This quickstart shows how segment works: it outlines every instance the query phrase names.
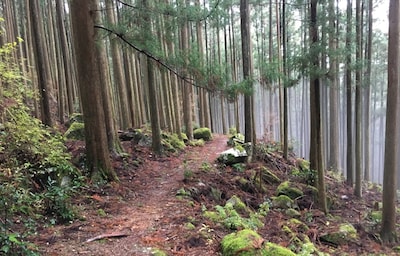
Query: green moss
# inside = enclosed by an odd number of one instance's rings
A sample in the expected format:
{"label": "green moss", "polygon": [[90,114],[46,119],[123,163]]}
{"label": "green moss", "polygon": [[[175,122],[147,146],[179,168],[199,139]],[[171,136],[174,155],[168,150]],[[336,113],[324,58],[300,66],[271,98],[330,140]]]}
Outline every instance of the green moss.
{"label": "green moss", "polygon": [[265,167],[261,167],[261,176],[263,181],[268,183],[271,184],[277,184],[281,182],[281,181],[275,174]]}
{"label": "green moss", "polygon": [[75,122],[71,124],[71,125],[65,133],[65,135],[64,133],[65,138],[75,140],[84,140],[85,138],[84,123],[76,122]]}
{"label": "green moss", "polygon": [[356,229],[350,224],[342,224],[337,228],[338,229],[324,235],[320,236],[321,241],[329,242],[329,243],[337,245],[342,245],[355,240],[359,237],[358,236]]}
{"label": "green moss", "polygon": [[239,197],[235,195],[234,195],[227,201],[227,205],[228,203],[232,204],[233,208],[238,211],[243,212],[248,212],[250,211],[246,205],[247,204],[243,203]]}
{"label": "green moss", "polygon": [[191,223],[188,223],[184,226],[186,226],[186,229],[190,230],[194,230],[195,229],[195,225]]}
{"label": "green moss", "polygon": [[151,255],[154,256],[168,256],[168,254],[160,249],[156,248],[152,249]]}
{"label": "green moss", "polygon": [[186,142],[188,141],[188,138],[186,134],[184,133],[182,133],[180,134],[183,141]]}
{"label": "green moss", "polygon": [[306,171],[304,170],[309,170],[310,168],[310,162],[304,159],[298,158],[296,161],[297,165],[301,170]]}
{"label": "green moss", "polygon": [[233,147],[237,145],[243,145],[244,143],[244,135],[239,133],[234,133],[236,134],[232,134],[232,136],[230,136],[227,143],[228,145]]}
{"label": "green moss", "polygon": [[162,132],[162,144],[167,151],[174,152],[181,150],[183,150],[186,146],[183,140],[180,139],[177,134],[172,134]]}
{"label": "green moss", "polygon": [[297,188],[292,186],[292,185],[289,181],[285,181],[278,186],[276,190],[276,195],[285,195],[291,198],[291,199],[295,199],[304,195],[304,194],[301,190]]}
{"label": "green moss", "polygon": [[301,215],[302,214],[298,211],[292,208],[290,208],[286,210],[285,213],[287,216],[292,217],[300,217]]}
{"label": "green moss", "polygon": [[242,216],[235,208],[232,202],[227,202],[225,206],[223,207],[219,205],[215,206],[215,211],[205,211],[203,215],[214,222],[222,224],[225,227],[232,230],[243,229],[256,229],[264,225],[260,219],[262,215],[255,214],[249,209],[241,202],[235,202],[236,207],[240,208],[244,207],[249,214],[248,218]]}
{"label": "green moss", "polygon": [[285,209],[294,208],[295,204],[293,200],[289,197],[285,195],[280,195],[277,197],[272,197],[272,205],[274,208],[278,208]]}
{"label": "green moss", "polygon": [[373,211],[368,214],[369,219],[372,221],[372,222],[378,224],[376,223],[381,223],[382,219],[382,211]]}
{"label": "green moss", "polygon": [[261,251],[264,240],[261,236],[254,231],[249,229],[245,229],[234,233],[228,234],[223,238],[221,242],[222,254],[224,256],[246,256],[261,255]]}
{"label": "green moss", "polygon": [[188,145],[197,147],[201,147],[205,145],[205,141],[202,139],[195,140],[197,139],[193,140],[192,140],[188,142]]}
{"label": "green moss", "polygon": [[185,188],[181,188],[176,192],[176,196],[180,196],[184,197],[187,196],[185,197],[190,197],[191,195],[190,191],[185,190]]}
{"label": "green moss", "polygon": [[258,234],[254,231],[248,229],[244,229],[236,233],[232,233],[224,237],[221,242],[222,254],[224,256],[252,256],[256,255],[267,256],[296,256],[296,254],[286,248],[271,242],[264,243],[264,239]]}
{"label": "green moss", "polygon": [[205,127],[202,128],[194,129],[193,134],[194,139],[202,139],[206,141],[208,141],[212,139],[212,134],[210,129]]}
{"label": "green moss", "polygon": [[286,248],[276,244],[269,242],[267,242],[264,247],[262,251],[262,256],[295,256],[297,255],[290,250]]}

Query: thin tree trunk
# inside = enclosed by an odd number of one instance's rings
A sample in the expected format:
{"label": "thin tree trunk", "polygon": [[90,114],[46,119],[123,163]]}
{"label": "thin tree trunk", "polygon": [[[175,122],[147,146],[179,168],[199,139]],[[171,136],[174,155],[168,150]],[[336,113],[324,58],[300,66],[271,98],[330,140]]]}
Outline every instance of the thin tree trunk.
{"label": "thin tree trunk", "polygon": [[29,5],[30,15],[32,30],[32,34],[34,46],[34,52],[38,79],[39,91],[40,95],[41,117],[42,122],[48,126],[52,126],[52,119],[50,107],[50,97],[51,81],[49,67],[49,58],[46,50],[47,48],[44,37],[43,23],[42,18],[41,12],[39,6],[39,1],[33,0],[29,0]]}
{"label": "thin tree trunk", "polygon": [[[315,74],[311,74],[310,81],[310,100],[311,132],[310,168],[317,171],[318,175],[317,183],[318,193],[318,199],[319,207],[323,212],[327,213],[328,211],[326,198],[325,177],[325,173],[323,161],[323,143],[321,119],[320,84],[320,78]],[[311,43],[310,47],[313,48],[317,47],[318,39],[317,10],[318,0],[311,0],[310,19],[310,31]],[[312,56],[312,68],[318,70],[319,68],[319,58],[317,54],[315,54],[316,49],[311,49],[311,52],[314,52],[314,56]]]}
{"label": "thin tree trunk", "polygon": [[347,20],[346,43],[347,54],[346,59],[346,91],[347,99],[346,97],[347,115],[347,158],[346,162],[347,162],[346,168],[347,174],[347,178],[346,183],[352,186],[354,181],[353,170],[353,134],[352,103],[352,82],[351,59],[351,50],[350,52],[351,47],[352,27],[351,19],[352,13],[352,0],[347,0]]}

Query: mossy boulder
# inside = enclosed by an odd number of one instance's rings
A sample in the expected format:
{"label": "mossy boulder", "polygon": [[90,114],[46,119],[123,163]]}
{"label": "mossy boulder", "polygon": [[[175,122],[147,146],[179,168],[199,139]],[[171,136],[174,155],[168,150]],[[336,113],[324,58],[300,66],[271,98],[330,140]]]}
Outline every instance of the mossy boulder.
{"label": "mossy boulder", "polygon": [[173,152],[178,151],[184,149],[186,145],[185,145],[184,141],[179,138],[177,134],[162,133],[162,144],[168,151],[172,151]]}
{"label": "mossy boulder", "polygon": [[243,134],[237,133],[233,134],[229,137],[229,138],[227,143],[228,145],[233,147],[237,145],[243,145],[244,143],[245,138]]}
{"label": "mossy boulder", "polygon": [[299,189],[293,186],[289,181],[285,181],[278,186],[276,190],[276,195],[285,195],[291,198],[291,199],[295,199],[300,197],[304,195],[304,193]]}
{"label": "mossy boulder", "polygon": [[84,123],[78,122],[73,122],[68,129],[64,134],[65,138],[73,140],[84,140],[85,138]]}
{"label": "mossy boulder", "polygon": [[295,254],[288,249],[273,243],[267,242],[257,233],[254,230],[245,229],[234,233],[229,234],[222,239],[221,243],[222,255],[225,256],[252,256],[256,255],[267,256],[295,256]]}
{"label": "mossy boulder", "polygon": [[204,128],[198,128],[193,131],[193,135],[194,139],[204,139],[202,140],[206,141],[212,140],[212,134],[210,129],[206,127],[202,127]]}
{"label": "mossy boulder", "polygon": [[295,208],[297,207],[293,200],[289,197],[285,195],[278,195],[280,196],[270,198],[272,199],[272,207],[274,208],[287,209],[291,208]]}
{"label": "mossy boulder", "polygon": [[298,158],[297,160],[296,158],[296,162],[297,166],[301,169],[299,170],[305,171],[310,169],[310,162],[304,159],[300,158]]}
{"label": "mossy boulder", "polygon": [[272,184],[277,184],[281,183],[281,179],[277,177],[274,173],[267,168],[265,167],[261,167],[260,171],[262,180],[267,183]]}
{"label": "mossy boulder", "polygon": [[226,204],[232,204],[233,208],[239,212],[244,213],[246,212],[250,212],[250,210],[246,205],[246,204],[242,202],[242,201],[238,196],[234,195],[228,200],[227,200]]}
{"label": "mossy boulder", "polygon": [[231,165],[239,163],[245,162],[247,158],[247,153],[244,149],[232,148],[220,153],[220,154],[217,160],[222,163],[226,165]]}
{"label": "mossy boulder", "polygon": [[[246,229],[256,229],[261,227],[264,225],[260,218],[261,216],[252,212],[252,210],[245,206],[244,202],[241,202],[239,198],[234,196],[231,201],[226,203],[224,207],[220,205],[215,206],[215,211],[205,211],[203,214],[204,216],[212,221],[222,225],[226,228],[233,230]],[[233,205],[232,201],[236,201]]]}
{"label": "mossy boulder", "polygon": [[196,140],[192,140],[188,142],[188,145],[191,146],[197,147],[201,147],[205,145],[205,141],[202,139],[194,139]]}
{"label": "mossy boulder", "polygon": [[235,176],[232,180],[235,184],[239,186],[243,191],[250,192],[254,192],[255,190],[253,182],[251,182],[247,179],[241,176]]}
{"label": "mossy boulder", "polygon": [[346,224],[341,224],[333,230],[325,234],[320,236],[320,240],[331,244],[338,245],[342,245],[346,244],[350,242],[353,242],[358,239],[358,236],[357,231],[354,227],[354,226],[348,223],[344,223]]}
{"label": "mossy boulder", "polygon": [[290,217],[301,217],[301,213],[298,211],[292,208],[288,208],[290,209],[286,209],[285,214]]}

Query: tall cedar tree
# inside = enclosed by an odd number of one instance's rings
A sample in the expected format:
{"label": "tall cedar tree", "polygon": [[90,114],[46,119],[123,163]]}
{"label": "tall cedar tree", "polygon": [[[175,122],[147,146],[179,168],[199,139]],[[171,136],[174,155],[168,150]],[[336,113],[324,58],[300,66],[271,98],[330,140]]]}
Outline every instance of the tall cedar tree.
{"label": "tall cedar tree", "polygon": [[[249,0],[241,0],[240,3],[241,30],[242,45],[243,77],[247,81],[247,85],[252,89],[252,81],[251,83],[252,76],[251,53],[251,46],[250,39],[251,41],[250,32],[250,19]],[[250,91],[244,96],[245,120],[245,141],[248,142],[254,143],[255,139],[253,136],[254,123],[252,112],[253,112],[252,101],[252,90],[247,90]]]}
{"label": "tall cedar tree", "polygon": [[39,7],[40,2],[36,0],[29,0],[29,5],[30,15],[32,30],[32,34],[34,54],[36,65],[38,80],[39,91],[40,93],[41,119],[43,123],[49,126],[52,126],[52,121],[50,109],[50,98],[51,80],[49,64],[49,59],[44,34],[42,16],[40,13],[41,11]]}
{"label": "tall cedar tree", "polygon": [[384,168],[383,191],[383,206],[382,221],[381,240],[387,243],[397,242],[396,227],[396,173],[399,165],[399,161],[397,153],[400,148],[399,142],[400,136],[399,124],[400,118],[399,114],[400,108],[399,94],[400,78],[399,72],[400,66],[400,52],[399,48],[400,40],[400,6],[398,0],[390,0],[389,17],[389,31],[388,54],[388,83],[387,104],[386,123],[385,146]]}
{"label": "tall cedar tree", "polygon": [[95,55],[95,51],[97,34],[94,28],[94,23],[97,13],[97,4],[96,0],[73,0],[71,3],[71,19],[73,31],[73,37],[78,74],[78,82],[80,90],[85,127],[85,135],[87,162],[87,166],[94,182],[104,179],[109,181],[118,180],[117,176],[112,167],[107,146],[107,142],[105,122],[102,101],[99,76],[98,71],[97,59]]}
{"label": "tall cedar tree", "polygon": [[[321,113],[320,90],[320,80],[316,73],[317,72],[311,72],[310,83],[310,115],[311,119],[310,164],[311,169],[317,171],[318,175],[317,183],[318,193],[318,201],[320,209],[326,213],[328,212],[326,198],[324,171],[323,150]],[[317,11],[318,0],[311,0],[310,11],[310,35],[311,41],[310,46],[310,50],[312,57],[311,62],[312,70],[316,71],[320,69],[319,64],[319,55],[317,54],[318,36]]]}

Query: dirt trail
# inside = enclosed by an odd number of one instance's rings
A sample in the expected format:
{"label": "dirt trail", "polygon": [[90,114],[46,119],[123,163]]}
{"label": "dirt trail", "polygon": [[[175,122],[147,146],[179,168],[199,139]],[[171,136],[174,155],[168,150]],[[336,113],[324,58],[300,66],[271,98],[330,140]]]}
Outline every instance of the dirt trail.
{"label": "dirt trail", "polygon": [[[215,245],[204,242],[181,231],[186,223],[188,217],[199,212],[195,206],[191,205],[185,200],[176,199],[176,191],[183,186],[184,170],[197,171],[204,161],[212,164],[220,152],[226,149],[226,135],[215,135],[213,140],[202,147],[194,147],[188,148],[178,157],[155,158],[148,152],[142,165],[135,171],[129,170],[129,165],[124,167],[119,173],[121,180],[120,184],[113,184],[98,193],[94,193],[90,196],[80,199],[81,204],[78,208],[84,213],[84,221],[76,221],[67,226],[57,226],[40,230],[36,243],[40,244],[42,255],[124,255],[152,255],[151,251],[155,248],[170,248],[168,253],[172,255],[212,255]],[[94,238],[100,235],[122,235],[118,237],[103,239],[87,242],[88,239]]]}

